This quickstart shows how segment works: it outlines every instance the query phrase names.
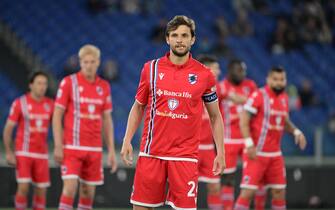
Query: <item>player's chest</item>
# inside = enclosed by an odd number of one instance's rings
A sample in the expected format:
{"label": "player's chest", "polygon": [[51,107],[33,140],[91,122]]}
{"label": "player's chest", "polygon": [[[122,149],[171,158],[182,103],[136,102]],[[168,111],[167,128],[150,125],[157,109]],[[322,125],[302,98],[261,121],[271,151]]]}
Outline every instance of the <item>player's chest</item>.
{"label": "player's chest", "polygon": [[105,94],[106,90],[104,90],[102,86],[98,85],[82,84],[80,84],[76,87],[74,87],[71,93],[71,98],[72,102],[76,105],[80,105],[82,107],[91,107],[91,109],[93,109],[92,107],[99,107],[103,105],[104,103]]}
{"label": "player's chest", "polygon": [[[175,97],[187,99],[201,99],[201,97],[205,91],[207,83],[206,79],[203,75],[198,73],[194,71],[182,71],[174,70],[176,71],[167,70],[161,69],[163,70],[158,70],[156,77],[155,85],[155,89],[156,95],[162,98],[169,97]],[[151,81],[151,91],[153,87],[153,83]]]}
{"label": "player's chest", "polygon": [[288,111],[287,102],[285,98],[282,98],[279,97],[275,98],[270,98],[267,105],[265,102],[264,110],[264,114],[270,121],[271,122],[276,124],[277,125],[281,125],[285,124],[285,120],[288,115]]}
{"label": "player's chest", "polygon": [[52,113],[52,109],[51,104],[47,103],[48,102],[42,103],[35,103],[29,102],[28,101],[27,106],[24,110],[23,108],[23,114],[24,120],[28,120],[31,123],[36,124],[37,127],[41,126],[48,123],[51,117]]}

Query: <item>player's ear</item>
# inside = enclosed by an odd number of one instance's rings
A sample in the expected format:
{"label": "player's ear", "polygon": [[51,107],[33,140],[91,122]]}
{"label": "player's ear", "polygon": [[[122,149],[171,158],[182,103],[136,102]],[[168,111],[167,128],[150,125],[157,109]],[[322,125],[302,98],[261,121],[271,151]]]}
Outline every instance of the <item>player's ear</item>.
{"label": "player's ear", "polygon": [[165,36],[166,38],[166,42],[169,46],[170,45],[169,38],[169,36]]}
{"label": "player's ear", "polygon": [[195,43],[196,37],[194,35],[191,40],[191,46]]}

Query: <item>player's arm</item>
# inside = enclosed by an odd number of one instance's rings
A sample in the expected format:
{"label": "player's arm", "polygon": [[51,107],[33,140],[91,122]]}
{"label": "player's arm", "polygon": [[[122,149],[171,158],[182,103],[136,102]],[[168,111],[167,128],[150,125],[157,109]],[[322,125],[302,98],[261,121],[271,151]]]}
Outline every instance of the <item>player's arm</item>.
{"label": "player's arm", "polygon": [[245,146],[247,150],[248,157],[253,160],[256,156],[256,149],[252,137],[251,139],[250,128],[250,121],[252,117],[252,113],[246,110],[244,110],[241,112],[240,119],[240,128],[242,135],[245,140]]}
{"label": "player's arm", "polygon": [[54,112],[52,118],[52,123],[54,142],[54,158],[56,162],[60,164],[62,162],[63,158],[63,129],[62,120],[64,115],[64,111],[65,111],[63,108],[56,105],[54,109]]}
{"label": "player's arm", "polygon": [[6,156],[6,160],[9,165],[14,166],[16,165],[16,161],[14,153],[12,146],[12,137],[14,129],[16,125],[16,123],[8,119],[4,127],[3,133],[3,137],[4,145]]}
{"label": "player's arm", "polygon": [[104,138],[107,146],[108,152],[108,164],[111,168],[111,172],[113,173],[117,170],[117,166],[115,150],[114,131],[114,127],[110,111],[105,111],[103,114],[103,128]]}
{"label": "player's arm", "polygon": [[295,142],[295,143],[300,146],[298,147],[302,150],[306,148],[307,142],[305,136],[302,131],[295,126],[292,121],[291,121],[289,116],[288,115],[285,119],[285,131],[293,135],[294,136]]}
{"label": "player's arm", "polygon": [[127,126],[125,134],[121,151],[121,156],[124,163],[129,166],[132,165],[133,157],[133,150],[132,148],[131,141],[135,133],[139,126],[143,116],[144,110],[146,105],[140,104],[136,99],[130,111],[128,119]]}
{"label": "player's arm", "polygon": [[227,98],[233,102],[235,104],[243,104],[247,101],[247,97],[233,92],[230,92],[227,96]]}
{"label": "player's arm", "polygon": [[222,174],[225,168],[225,154],[223,138],[223,122],[222,118],[217,101],[216,101],[209,103],[205,103],[206,108],[209,115],[211,125],[213,133],[214,140],[216,145],[217,155],[214,161],[213,170],[214,174],[217,175]]}

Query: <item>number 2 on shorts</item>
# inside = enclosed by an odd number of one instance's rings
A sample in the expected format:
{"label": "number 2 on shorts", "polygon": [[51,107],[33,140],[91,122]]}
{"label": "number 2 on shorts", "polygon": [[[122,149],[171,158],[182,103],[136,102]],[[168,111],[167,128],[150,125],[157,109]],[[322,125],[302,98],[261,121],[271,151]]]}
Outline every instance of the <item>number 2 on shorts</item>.
{"label": "number 2 on shorts", "polygon": [[195,193],[196,185],[194,181],[189,181],[188,183],[189,187],[190,185],[191,187],[187,195],[189,197],[195,197]]}

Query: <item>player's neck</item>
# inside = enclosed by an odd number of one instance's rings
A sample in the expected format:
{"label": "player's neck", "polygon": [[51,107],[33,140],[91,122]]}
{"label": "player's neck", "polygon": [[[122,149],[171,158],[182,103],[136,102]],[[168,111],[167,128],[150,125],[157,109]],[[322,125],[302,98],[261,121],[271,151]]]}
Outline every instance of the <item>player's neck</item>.
{"label": "player's neck", "polygon": [[176,55],[171,51],[169,56],[169,60],[174,64],[177,65],[182,65],[186,63],[189,58],[189,52],[185,55],[181,57]]}
{"label": "player's neck", "polygon": [[42,100],[43,96],[39,96],[35,94],[32,92],[30,92],[30,95],[33,100],[38,101],[38,102]]}
{"label": "player's neck", "polygon": [[96,75],[87,75],[83,74],[83,76],[88,82],[93,83],[95,81],[96,77]]}

